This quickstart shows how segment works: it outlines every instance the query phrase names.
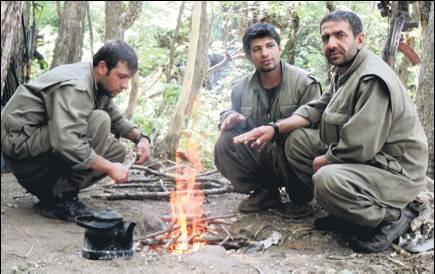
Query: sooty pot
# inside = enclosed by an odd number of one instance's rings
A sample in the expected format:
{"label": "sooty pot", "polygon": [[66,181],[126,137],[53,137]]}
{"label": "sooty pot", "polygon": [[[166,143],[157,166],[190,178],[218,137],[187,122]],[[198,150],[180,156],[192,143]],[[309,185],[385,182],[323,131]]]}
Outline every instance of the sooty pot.
{"label": "sooty pot", "polygon": [[134,255],[133,242],[133,230],[136,223],[124,222],[122,217],[119,213],[109,210],[105,210],[96,213],[91,216],[80,216],[76,218],[77,225],[86,228],[84,236],[84,240],[82,248],[82,256],[88,259],[97,260],[107,260],[119,257],[130,257]]}

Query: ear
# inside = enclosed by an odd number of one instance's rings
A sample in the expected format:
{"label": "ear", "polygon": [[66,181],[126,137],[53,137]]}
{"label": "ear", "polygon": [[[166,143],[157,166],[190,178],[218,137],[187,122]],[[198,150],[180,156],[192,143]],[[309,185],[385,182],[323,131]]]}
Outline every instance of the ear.
{"label": "ear", "polygon": [[358,48],[359,49],[363,48],[365,41],[365,35],[362,31],[361,33],[357,35],[356,40]]}
{"label": "ear", "polygon": [[105,61],[100,61],[97,66],[98,71],[100,74],[101,75],[105,75],[107,72],[107,65]]}

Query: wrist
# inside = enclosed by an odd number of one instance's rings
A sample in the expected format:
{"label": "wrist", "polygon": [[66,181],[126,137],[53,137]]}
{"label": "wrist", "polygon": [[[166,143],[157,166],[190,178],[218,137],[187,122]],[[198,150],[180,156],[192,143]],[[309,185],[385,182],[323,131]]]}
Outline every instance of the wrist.
{"label": "wrist", "polygon": [[143,132],[139,132],[139,134],[138,134],[133,142],[137,145],[141,140],[142,139],[144,138],[148,140],[149,144],[151,143],[150,138],[142,133]]}
{"label": "wrist", "polygon": [[279,133],[279,129],[278,125],[274,122],[270,122],[264,125],[267,126],[271,126],[274,130],[274,136],[273,134],[274,139],[278,137]]}

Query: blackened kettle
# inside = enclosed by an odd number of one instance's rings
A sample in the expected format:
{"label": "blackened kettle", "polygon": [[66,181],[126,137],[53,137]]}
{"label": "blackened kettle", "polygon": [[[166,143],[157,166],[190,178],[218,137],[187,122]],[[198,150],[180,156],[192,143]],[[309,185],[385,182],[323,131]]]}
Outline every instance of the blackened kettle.
{"label": "blackened kettle", "polygon": [[89,215],[76,217],[76,221],[77,225],[86,228],[84,238],[82,249],[82,256],[88,259],[97,260],[107,260],[119,257],[130,257],[134,255],[133,242],[133,230],[136,224],[132,222],[125,222],[120,214],[117,212],[108,209]]}

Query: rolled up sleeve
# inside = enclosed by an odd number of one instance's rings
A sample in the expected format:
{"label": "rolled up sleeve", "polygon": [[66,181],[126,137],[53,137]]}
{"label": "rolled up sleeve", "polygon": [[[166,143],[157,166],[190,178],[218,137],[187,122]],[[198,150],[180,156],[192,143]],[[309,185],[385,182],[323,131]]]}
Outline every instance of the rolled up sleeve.
{"label": "rolled up sleeve", "polygon": [[316,123],[321,120],[320,119],[326,107],[330,100],[331,96],[329,92],[330,91],[323,93],[321,97],[317,99],[312,100],[309,102],[299,107],[294,113],[296,115],[300,116],[309,120],[312,124]]}

